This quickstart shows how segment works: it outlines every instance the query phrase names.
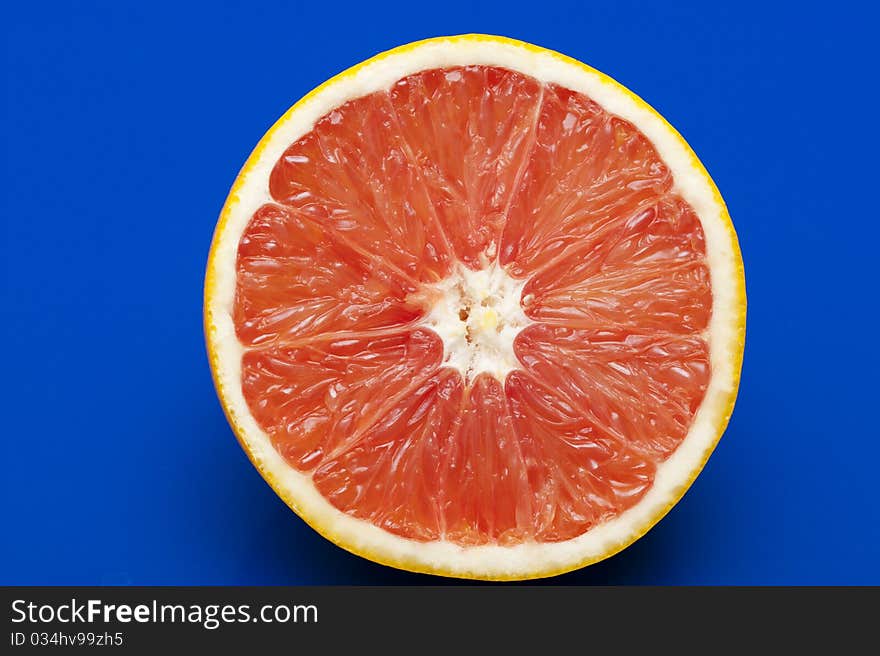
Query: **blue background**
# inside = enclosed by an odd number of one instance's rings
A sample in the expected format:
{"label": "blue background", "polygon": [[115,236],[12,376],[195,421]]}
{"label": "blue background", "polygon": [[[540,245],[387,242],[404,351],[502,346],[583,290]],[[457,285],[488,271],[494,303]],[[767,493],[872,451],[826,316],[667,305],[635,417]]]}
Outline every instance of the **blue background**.
{"label": "blue background", "polygon": [[740,397],[730,427],[703,473],[680,504],[647,537],[608,561],[554,580],[558,583],[649,584],[880,584],[878,485],[877,341],[878,151],[874,19],[840,3],[776,5],[772,3],[525,3],[507,2],[381,3],[116,3],[16,3],[2,11],[4,33],[2,375],[2,524],[0,584],[208,584],[437,583],[441,580],[392,570],[349,555],[318,536],[286,508],[251,466],[228,428],[212,387],[201,329],[202,276],[214,224],[234,176],[261,135],[296,99],[330,76],[384,49],[429,36],[476,31],[509,35],[562,51],[605,71],[647,99],[686,136],[721,188],[738,229],[746,266],[749,300],[748,337]]}

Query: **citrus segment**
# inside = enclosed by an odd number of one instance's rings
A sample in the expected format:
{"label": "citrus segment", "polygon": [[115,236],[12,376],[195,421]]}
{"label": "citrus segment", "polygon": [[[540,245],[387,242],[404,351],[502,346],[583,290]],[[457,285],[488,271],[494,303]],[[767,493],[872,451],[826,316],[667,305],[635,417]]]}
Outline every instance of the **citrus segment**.
{"label": "citrus segment", "polygon": [[456,544],[469,545],[491,543],[507,544],[520,542],[533,535],[533,502],[529,479],[530,444],[523,444],[514,432],[507,401],[501,382],[487,373],[477,377],[465,392],[457,431],[450,435],[443,464],[445,483],[444,507],[446,538]]}
{"label": "citrus segment", "polygon": [[672,184],[671,175],[651,144],[632,124],[608,113],[587,97],[549,84],[545,91],[536,133],[536,143],[523,172],[522,181],[514,196],[502,238],[500,260],[514,275],[525,276],[560,258],[576,258],[575,252],[600,239],[669,189]]}
{"label": "citrus segment", "polygon": [[249,346],[263,345],[278,340],[302,340],[336,331],[366,330],[404,324],[419,316],[419,311],[404,301],[414,288],[409,282],[374,259],[353,248],[336,233],[303,213],[275,205],[263,205],[255,214],[239,244],[237,263],[237,284],[234,308],[236,333],[242,343]]}
{"label": "citrus segment", "polygon": [[461,380],[452,370],[444,369],[407,386],[407,393],[396,397],[388,410],[348,449],[328,458],[314,474],[315,486],[335,507],[398,535],[421,540],[435,540],[441,538],[445,531],[443,508],[446,491],[444,486],[443,467],[451,433],[458,418],[456,412],[462,392]]}
{"label": "citrus segment", "polygon": [[525,370],[562,396],[590,422],[596,433],[615,439],[658,463],[666,458],[684,438],[705,391],[709,375],[708,350],[704,341],[696,336],[646,335],[623,330],[585,331],[562,326],[551,326],[538,324],[520,333],[516,346]]}
{"label": "citrus segment", "polygon": [[353,100],[335,109],[318,121],[311,132],[292,145],[276,165],[270,177],[269,190],[276,201],[297,209],[339,233],[375,257],[384,260],[417,281],[430,281],[442,278],[450,264],[449,250],[436,219],[418,168],[411,160],[396,125],[395,116],[385,92]]}
{"label": "citrus segment", "polygon": [[647,490],[654,476],[655,466],[651,460],[632,452],[625,440],[618,439],[603,429],[598,418],[585,414],[581,405],[573,402],[547,383],[518,370],[507,377],[507,389],[515,430],[531,447],[531,461],[541,464],[530,469],[531,486],[534,492],[532,520],[535,540],[546,542],[556,542],[574,538],[597,524],[618,514],[635,503]]}
{"label": "citrus segment", "polygon": [[696,334],[707,328],[712,308],[711,284],[702,229],[693,209],[674,195],[667,194],[621,221],[602,236],[592,235],[584,238],[575,254],[549,265],[529,279],[523,291],[526,315],[537,321],[547,321],[585,329],[627,328],[631,330]]}
{"label": "citrus segment", "polygon": [[440,365],[443,347],[436,335],[425,330],[407,331],[403,330],[379,336],[335,337],[313,340],[302,346],[281,346],[247,351],[243,357],[242,382],[245,398],[255,418],[272,439],[274,445],[293,465],[305,470],[313,469],[325,459],[355,445],[365,431],[397,409],[394,402],[412,393],[413,382],[422,380]]}
{"label": "citrus segment", "polygon": [[532,144],[536,118],[541,105],[542,87],[535,79],[499,67],[469,66],[424,71],[400,80],[390,89],[390,98],[402,133],[424,176],[435,211],[460,260],[473,269],[481,268],[495,255],[501,230],[506,218],[507,207]]}

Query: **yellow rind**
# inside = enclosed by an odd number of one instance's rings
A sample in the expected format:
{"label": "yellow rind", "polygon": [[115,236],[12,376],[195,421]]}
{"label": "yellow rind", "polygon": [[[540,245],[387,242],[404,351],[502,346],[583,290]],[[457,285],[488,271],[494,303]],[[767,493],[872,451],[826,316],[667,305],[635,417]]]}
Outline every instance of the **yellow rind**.
{"label": "yellow rind", "polygon": [[[323,537],[349,552],[384,565],[419,573],[478,580],[504,581],[534,579],[555,576],[593,564],[615,555],[642,537],[676,505],[702,470],[725,430],[732,414],[739,385],[744,348],[747,305],[743,261],[736,233],[725,203],[712,178],[685,139],[650,105],[630,90],[603,73],[577,60],[557,52],[508,37],[479,34],[468,34],[421,40],[383,52],[340,73],[314,89],[295,104],[266,132],[245,163],[232,186],[217,223],[208,257],[204,291],[204,326],[207,350],[214,383],[226,416],[241,446],[253,464],[276,493],[294,512]],[[438,41],[457,42],[494,42],[552,56],[598,76],[604,84],[612,85],[624,93],[640,106],[659,118],[690,155],[692,168],[703,176],[721,210],[721,218],[727,229],[736,264],[736,294],[735,339],[729,345],[733,375],[727,396],[722,402],[725,407],[713,441],[705,451],[699,464],[679,487],[667,505],[640,526],[627,538],[612,545],[603,553],[561,568],[538,568],[531,572],[508,575],[489,575],[478,572],[457,572],[429,566],[406,557],[362,549],[345,542],[320,513],[312,513],[287,494],[270,471],[266,470],[249,446],[241,423],[234,413],[218,374],[215,321],[211,309],[211,301],[215,288],[214,266],[217,243],[226,226],[232,207],[239,202],[238,195],[246,175],[260,159],[263,151],[272,136],[298,109],[323,90],[357,74],[362,68],[384,58],[404,54],[425,44]]]}

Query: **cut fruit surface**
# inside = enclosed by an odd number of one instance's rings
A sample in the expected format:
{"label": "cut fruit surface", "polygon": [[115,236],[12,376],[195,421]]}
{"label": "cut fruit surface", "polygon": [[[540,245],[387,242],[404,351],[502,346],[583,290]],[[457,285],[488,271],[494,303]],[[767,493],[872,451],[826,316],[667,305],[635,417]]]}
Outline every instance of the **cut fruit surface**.
{"label": "cut fruit surface", "polygon": [[264,137],[238,177],[218,223],[206,276],[205,325],[212,370],[227,416],[250,458],[283,499],[316,529],[342,547],[380,562],[417,571],[476,578],[517,579],[551,575],[606,558],[644,534],[683,494],[710,455],[732,412],[742,355],[745,317],[743,270],[736,237],[719,193],[683,139],[641,100],[605,76],[562,55],[500,37],[471,35],[423,41],[385,53],[333,79],[296,104]]}

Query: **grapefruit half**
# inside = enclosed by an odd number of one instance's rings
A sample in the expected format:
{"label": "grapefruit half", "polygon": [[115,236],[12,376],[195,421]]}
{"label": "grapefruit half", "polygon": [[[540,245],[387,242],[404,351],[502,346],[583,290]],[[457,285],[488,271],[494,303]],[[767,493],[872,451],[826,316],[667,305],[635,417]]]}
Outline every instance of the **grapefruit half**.
{"label": "grapefruit half", "polygon": [[282,499],[313,528],[341,547],[375,561],[410,570],[477,579],[522,579],[554,575],[604,559],[638,539],[678,501],[702,468],[729,421],[738,387],[745,328],[744,272],[734,228],[716,186],[682,137],[645,102],[607,76],[559,53],[498,36],[468,35],[417,42],[383,53],[329,80],[294,105],[262,138],[236,179],[215,229],[205,280],[205,331],[214,381],[229,422],[253,463]]}

